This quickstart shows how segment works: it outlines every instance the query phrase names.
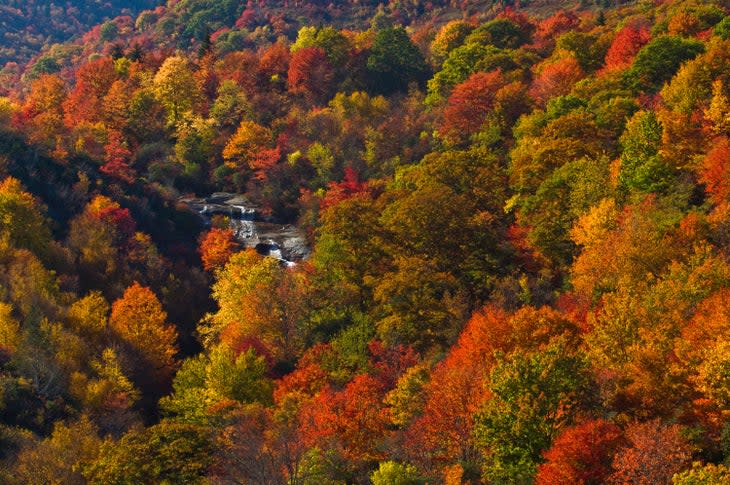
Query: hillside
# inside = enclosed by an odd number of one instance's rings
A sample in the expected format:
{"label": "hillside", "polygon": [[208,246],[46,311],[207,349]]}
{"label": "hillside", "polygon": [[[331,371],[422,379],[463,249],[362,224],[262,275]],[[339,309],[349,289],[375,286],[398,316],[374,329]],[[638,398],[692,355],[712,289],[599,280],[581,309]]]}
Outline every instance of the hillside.
{"label": "hillside", "polygon": [[136,15],[139,11],[153,7],[159,2],[155,0],[76,0],[72,2],[56,2],[45,0],[0,0],[0,67],[9,62],[23,63],[36,55],[44,46],[65,41],[84,33],[94,26],[106,20],[123,15]]}
{"label": "hillside", "polygon": [[5,66],[0,97],[0,483],[129,484],[426,485],[722,484],[730,477],[730,2],[682,0],[628,2],[363,2],[179,0],[101,22],[70,39],[46,46],[26,64]]}

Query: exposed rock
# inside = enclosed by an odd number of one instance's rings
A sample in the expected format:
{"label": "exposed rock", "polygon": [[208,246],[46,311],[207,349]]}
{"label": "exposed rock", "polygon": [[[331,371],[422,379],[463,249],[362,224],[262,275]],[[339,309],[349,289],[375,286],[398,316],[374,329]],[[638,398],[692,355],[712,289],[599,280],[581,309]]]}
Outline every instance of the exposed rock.
{"label": "exposed rock", "polygon": [[287,224],[281,224],[274,220],[264,220],[259,216],[258,208],[241,194],[221,193],[212,193],[209,197],[201,198],[181,198],[180,201],[202,217],[206,225],[211,226],[211,218],[215,215],[222,215],[228,217],[230,226],[237,240],[245,247],[256,249],[259,253],[274,257],[288,264],[307,258],[311,252],[303,232],[297,227]]}

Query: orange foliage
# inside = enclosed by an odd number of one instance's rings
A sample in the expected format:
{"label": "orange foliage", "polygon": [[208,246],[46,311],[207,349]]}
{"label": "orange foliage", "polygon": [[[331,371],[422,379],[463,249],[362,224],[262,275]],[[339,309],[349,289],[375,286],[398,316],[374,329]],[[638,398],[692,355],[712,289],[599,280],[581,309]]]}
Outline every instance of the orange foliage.
{"label": "orange foliage", "polygon": [[205,271],[211,271],[223,267],[238,247],[232,229],[211,228],[201,239],[199,247],[199,251]]}
{"label": "orange foliage", "polygon": [[682,436],[680,426],[676,425],[664,426],[658,419],[649,422],[633,424],[626,429],[626,436],[630,444],[619,451],[613,461],[613,467],[615,471],[609,478],[607,483],[615,485],[631,483],[637,485],[649,485],[671,483],[672,476],[690,465],[692,455],[690,446]]}
{"label": "orange foliage", "polygon": [[599,419],[587,421],[581,424],[565,429],[555,440],[549,450],[544,453],[545,463],[539,466],[536,478],[536,485],[584,485],[605,483],[606,479],[611,472],[611,461],[616,449],[622,444],[622,432],[615,424]]}
{"label": "orange foliage", "polygon": [[473,417],[488,396],[485,379],[494,363],[494,351],[505,348],[510,335],[510,328],[506,313],[500,309],[489,307],[473,316],[467,324],[458,341],[444,361],[433,370],[430,381],[425,388],[426,400],[422,416],[417,419],[407,431],[406,450],[414,460],[422,462],[453,463],[463,460],[474,459],[477,455],[472,436],[474,422]]}
{"label": "orange foliage", "polygon": [[698,305],[694,315],[687,325],[682,329],[681,339],[678,348],[680,355],[695,365],[699,357],[708,349],[712,348],[718,339],[721,339],[730,334],[730,288],[724,288],[715,292]]}
{"label": "orange foliage", "polygon": [[723,136],[715,140],[714,144],[703,160],[700,172],[700,181],[706,185],[706,191],[708,192],[713,203],[718,204],[727,201],[730,196],[730,144],[727,137]]}
{"label": "orange foliage", "polygon": [[308,446],[318,446],[323,449],[337,449],[345,459],[356,462],[381,460],[386,456],[381,444],[390,434],[388,429],[390,422],[388,410],[382,403],[386,391],[377,379],[367,375],[358,375],[342,391],[336,391],[331,388],[326,388],[310,403],[304,408],[301,418],[301,428],[304,439]]}
{"label": "orange foliage", "polygon": [[556,39],[558,35],[573,29],[579,24],[580,20],[575,13],[569,11],[561,10],[539,23],[537,29],[535,36],[535,44],[539,47],[544,47],[548,45]]}
{"label": "orange foliage", "polygon": [[278,76],[282,78],[287,75],[290,58],[290,48],[283,42],[275,42],[261,54],[259,64],[259,71],[268,81],[274,76]]}
{"label": "orange foliage", "polygon": [[175,356],[177,352],[176,344],[177,334],[176,328],[166,322],[167,316],[155,294],[148,287],[142,287],[139,283],[135,283],[125,291],[122,298],[113,303],[109,323],[110,329],[136,352],[135,359],[141,359],[147,365],[139,366],[136,374],[151,375],[155,381],[165,381],[171,377],[176,367]]}
{"label": "orange foliage", "polygon": [[71,129],[85,121],[97,121],[101,118],[104,98],[118,76],[111,58],[102,58],[82,65],[76,74],[76,83],[73,90],[69,94],[64,104],[65,116],[65,123]]}

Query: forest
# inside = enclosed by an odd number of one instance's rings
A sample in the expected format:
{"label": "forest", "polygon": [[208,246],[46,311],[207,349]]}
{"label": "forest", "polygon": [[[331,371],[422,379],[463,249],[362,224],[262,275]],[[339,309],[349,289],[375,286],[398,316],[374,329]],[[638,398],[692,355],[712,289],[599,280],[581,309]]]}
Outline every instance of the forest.
{"label": "forest", "polygon": [[[721,485],[730,483],[730,0],[557,1],[413,0],[321,2],[317,0],[203,0],[26,2],[0,1],[0,219],[0,484],[178,485]],[[295,250],[270,235],[278,231],[298,240]]]}

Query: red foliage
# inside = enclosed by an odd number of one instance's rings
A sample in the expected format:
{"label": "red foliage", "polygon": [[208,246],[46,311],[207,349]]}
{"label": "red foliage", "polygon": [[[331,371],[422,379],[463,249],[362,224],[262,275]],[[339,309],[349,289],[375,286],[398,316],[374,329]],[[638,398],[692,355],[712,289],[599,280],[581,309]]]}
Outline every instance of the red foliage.
{"label": "red foliage", "polygon": [[105,152],[105,163],[100,169],[104,174],[127,183],[133,183],[136,177],[136,173],[129,163],[132,154],[126,146],[120,133],[116,132],[110,132],[108,136],[109,139],[107,144],[104,148]]}
{"label": "red foliage", "polygon": [[345,459],[357,462],[382,460],[385,456],[384,451],[380,445],[389,434],[388,428],[390,423],[389,412],[382,402],[386,391],[379,380],[367,375],[358,375],[342,390],[338,392],[329,387],[319,393],[315,399],[304,408],[301,417],[301,431],[307,446],[318,446],[323,449],[337,450]]}
{"label": "red foliage", "polygon": [[259,62],[259,70],[263,77],[268,80],[273,76],[277,75],[281,77],[286,76],[290,59],[290,51],[288,45],[282,42],[275,42],[261,54]]}
{"label": "red foliage", "polygon": [[580,20],[575,13],[568,11],[561,10],[552,16],[547,18],[538,24],[535,36],[535,43],[538,48],[543,48],[548,46],[561,34],[570,31],[579,25]]}
{"label": "red foliage", "polygon": [[543,454],[547,463],[540,465],[536,478],[536,485],[596,485],[604,483],[611,471],[611,461],[616,450],[622,443],[622,433],[619,427],[607,421],[598,419],[588,421],[570,428],[565,429],[555,440],[551,448]]}
{"label": "red foliage", "polygon": [[627,25],[616,34],[608,51],[605,58],[605,71],[610,71],[629,67],[638,51],[650,40],[650,33],[647,27],[634,25]]}
{"label": "red foliage", "polygon": [[128,208],[123,208],[113,205],[100,209],[96,215],[100,220],[113,227],[114,227],[117,233],[122,239],[132,237],[136,231],[136,224]]}
{"label": "red foliage", "polygon": [[447,137],[456,140],[461,140],[478,131],[486,120],[486,115],[494,108],[495,95],[498,90],[504,86],[505,82],[500,71],[495,71],[487,73],[481,72],[473,74],[465,81],[455,87],[449,98],[445,109],[442,130]]}
{"label": "red foliage", "polygon": [[325,102],[331,90],[331,85],[335,74],[324,50],[317,47],[298,49],[292,56],[289,64],[288,77],[289,92],[301,95],[309,102]]}
{"label": "red foliage", "polygon": [[577,60],[572,57],[567,57],[544,67],[535,78],[529,92],[535,100],[544,105],[550,98],[566,94],[571,90],[574,84],[583,78],[584,74]]}
{"label": "red foliage", "polygon": [[344,179],[340,182],[330,182],[324,198],[320,204],[323,209],[336,205],[345,200],[357,195],[368,193],[368,181],[360,182],[357,171],[351,167],[344,168]]}
{"label": "red foliage", "polygon": [[415,420],[406,433],[405,449],[413,460],[421,462],[453,463],[474,458],[479,455],[472,438],[473,417],[487,398],[488,392],[484,384],[493,363],[493,352],[505,347],[511,331],[506,314],[498,308],[487,308],[470,319],[456,344],[445,359],[432,372],[430,381],[425,388],[426,400],[422,416]]}
{"label": "red foliage", "polygon": [[511,21],[520,27],[520,31],[529,32],[534,31],[535,27],[530,18],[523,12],[519,12],[508,6],[498,15],[498,18],[502,18]]}
{"label": "red foliage", "polygon": [[242,28],[247,28],[252,26],[256,23],[257,19],[256,12],[252,9],[246,8],[242,13],[235,23],[235,27],[239,29]]}
{"label": "red foliage", "polygon": [[98,121],[101,117],[103,106],[103,100],[112,85],[117,78],[117,73],[111,58],[105,57],[82,65],[76,74],[76,83],[73,90],[69,94],[64,104],[65,122],[68,127],[72,128],[84,121]]}
{"label": "red foliage", "polygon": [[278,146],[272,149],[263,149],[257,152],[254,159],[252,159],[249,163],[250,168],[254,170],[256,178],[262,181],[266,181],[268,177],[267,173],[278,163],[281,157],[281,151]]}
{"label": "red foliage", "polygon": [[394,387],[399,377],[409,368],[417,364],[419,360],[418,355],[410,346],[399,345],[391,347],[386,347],[379,340],[374,340],[369,343],[368,348],[371,355],[370,364],[373,369],[372,374],[379,379],[385,388],[389,389]]}
{"label": "red foliage", "polygon": [[630,445],[619,450],[613,461],[613,467],[615,471],[609,478],[608,483],[617,485],[621,484],[650,485],[670,483],[672,476],[690,465],[692,455],[690,446],[681,434],[681,427],[677,425],[663,425],[658,419],[644,423],[639,423],[629,426],[625,432]]}
{"label": "red foliage", "polygon": [[700,179],[706,186],[706,190],[710,197],[713,203],[718,204],[727,201],[730,194],[730,144],[727,137],[722,136],[716,139],[712,147],[703,160],[701,168]]}

